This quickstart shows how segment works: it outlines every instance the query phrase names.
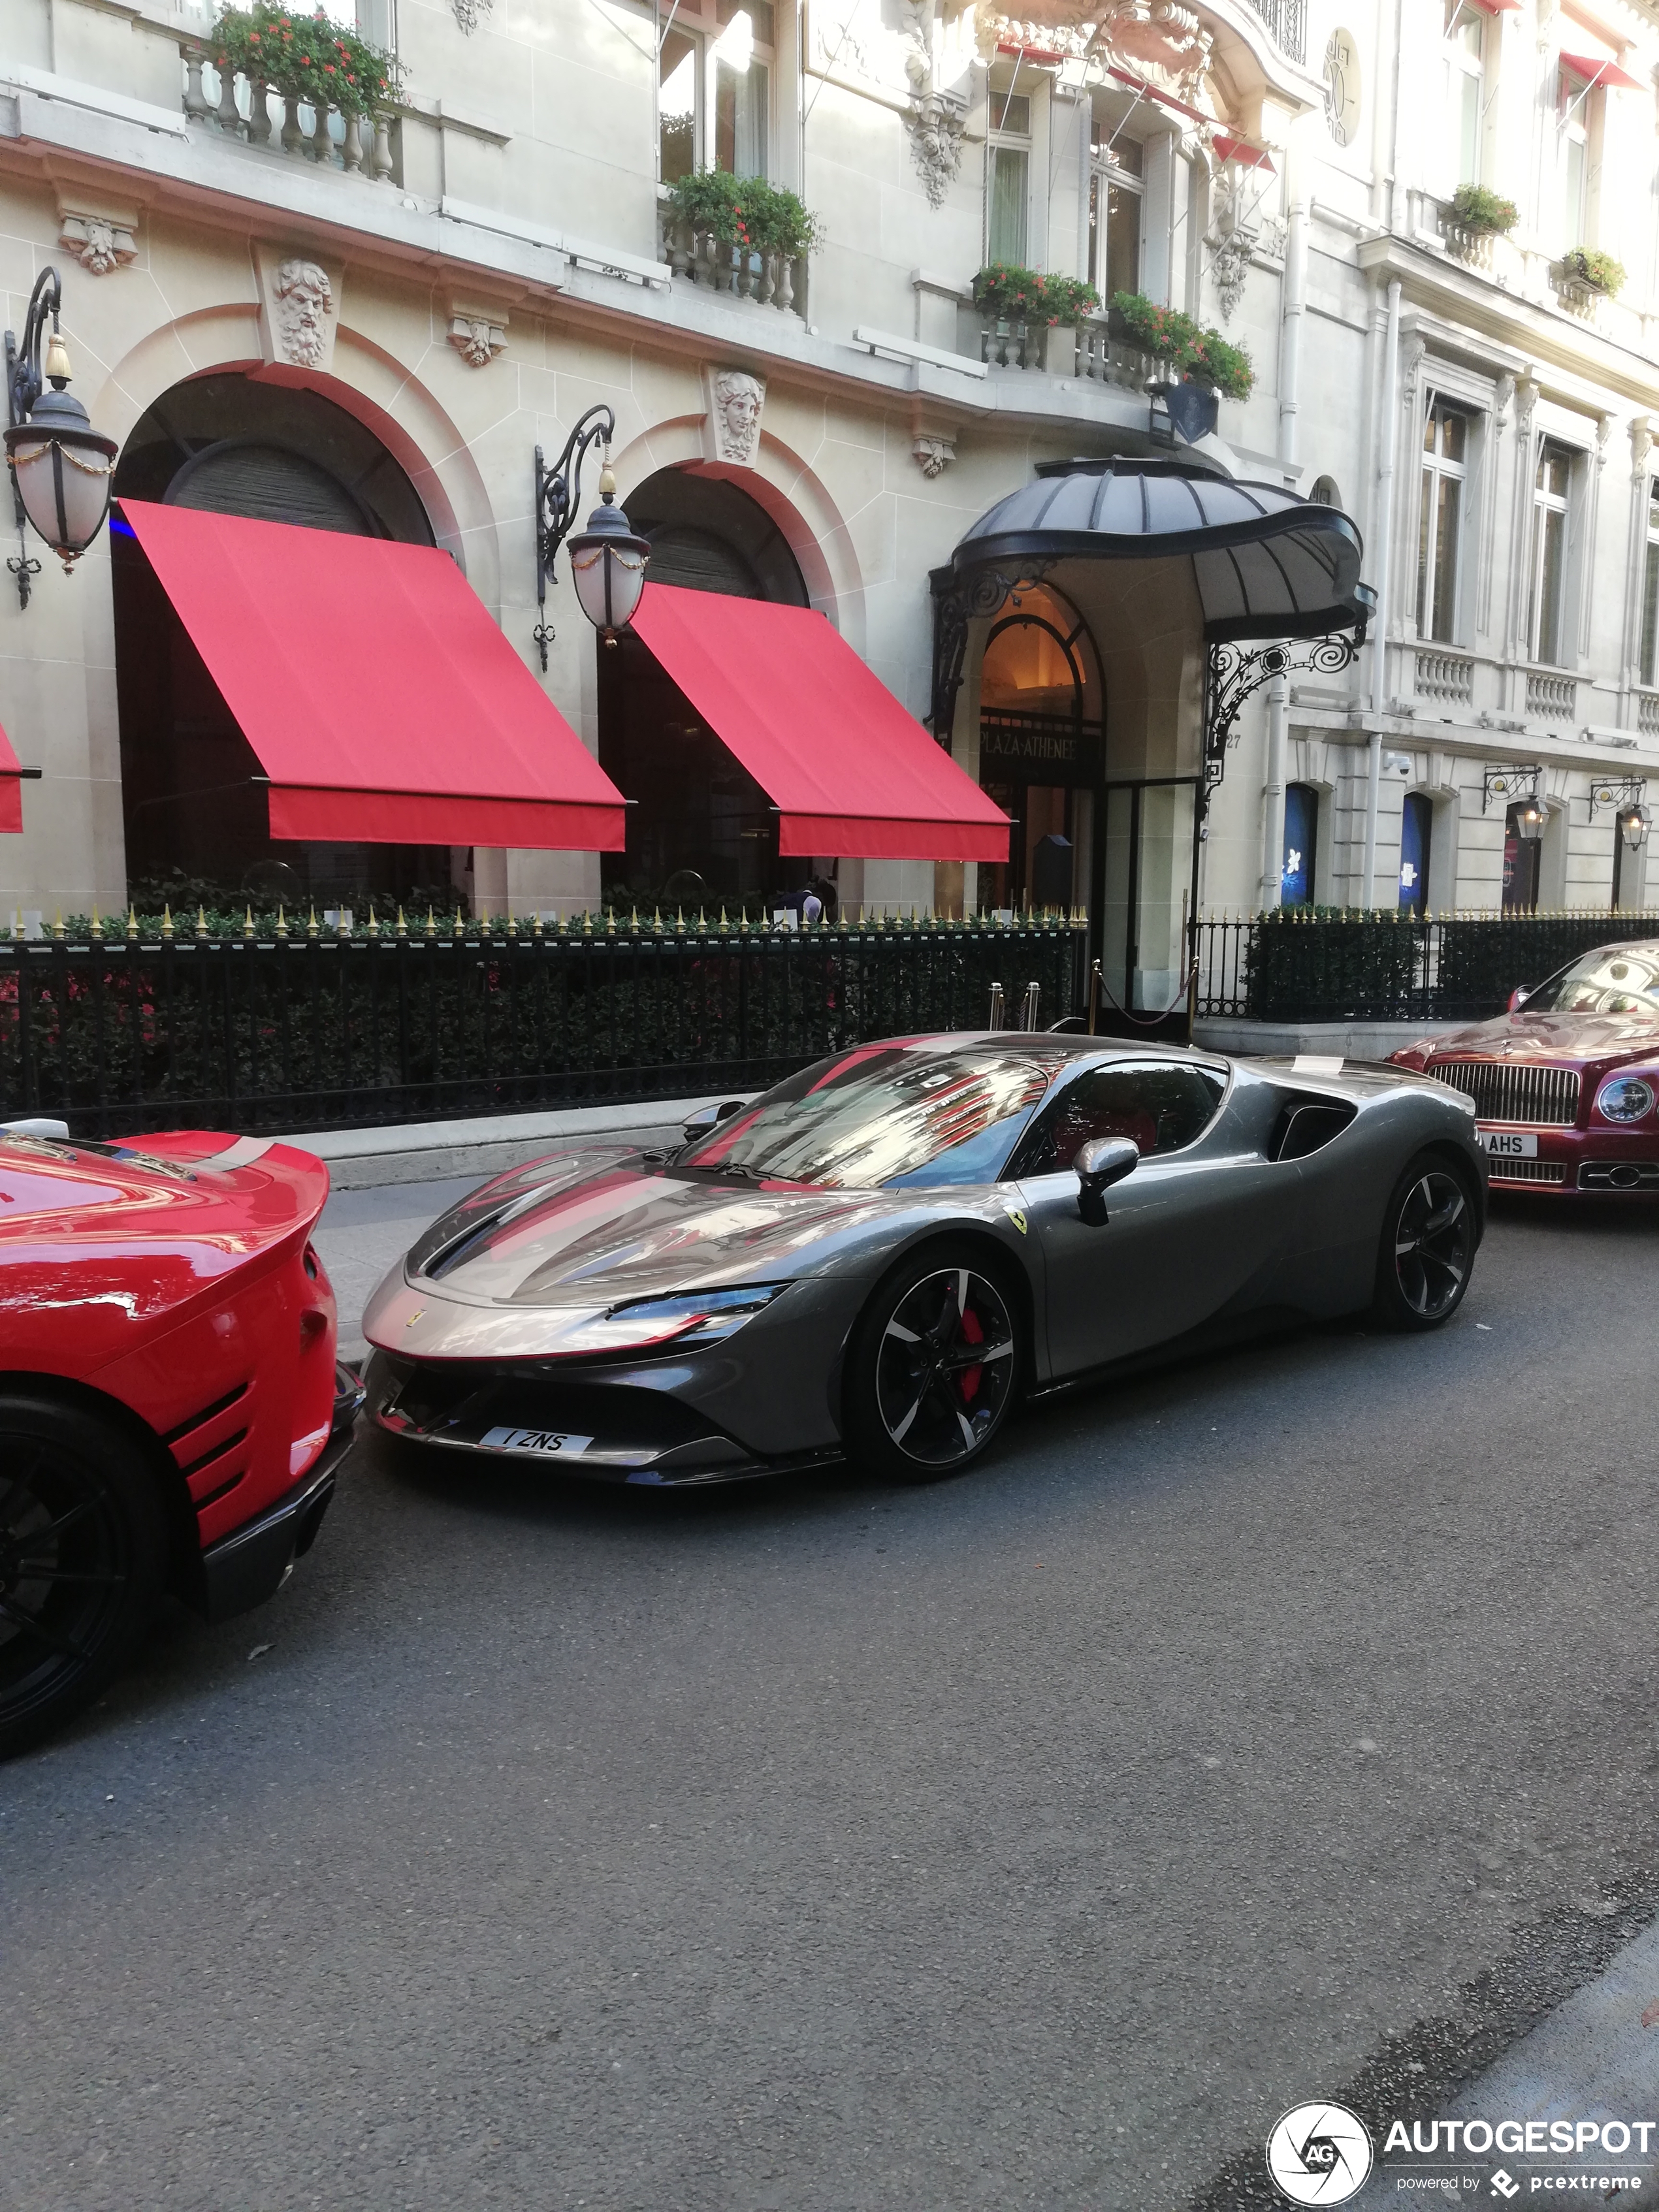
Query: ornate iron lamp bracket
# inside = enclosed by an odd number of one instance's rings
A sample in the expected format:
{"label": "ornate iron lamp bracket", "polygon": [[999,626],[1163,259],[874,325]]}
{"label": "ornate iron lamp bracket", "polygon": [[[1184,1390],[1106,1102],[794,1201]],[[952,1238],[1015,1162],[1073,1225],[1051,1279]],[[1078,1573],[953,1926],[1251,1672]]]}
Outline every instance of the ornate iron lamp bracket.
{"label": "ornate iron lamp bracket", "polygon": [[1646,779],[1633,775],[1601,779],[1593,781],[1589,799],[1589,818],[1593,820],[1598,810],[1610,810],[1621,817],[1632,809],[1641,810],[1644,798]]}
{"label": "ornate iron lamp bracket", "polygon": [[586,456],[597,441],[608,450],[615,432],[614,413],[603,403],[588,410],[577,422],[551,470],[545,465],[542,447],[535,447],[534,526],[536,534],[538,624],[532,633],[544,674],[548,669],[548,647],[556,634],[545,617],[545,595],[558,550],[573,526],[581,499],[581,471]]}
{"label": "ornate iron lamp bracket", "polygon": [[1212,642],[1208,649],[1205,723],[1204,782],[1200,815],[1206,814],[1211,796],[1224,779],[1227,750],[1237,740],[1237,720],[1246,701],[1275,678],[1297,672],[1336,673],[1352,665],[1365,641],[1363,624],[1354,630],[1306,641],[1274,643],[1253,648],[1230,642]]}
{"label": "ornate iron lamp bracket", "polygon": [[1486,812],[1492,799],[1500,800],[1506,810],[1510,805],[1538,802],[1544,770],[1541,763],[1488,769],[1482,775],[1482,812]]}
{"label": "ornate iron lamp bracket", "polygon": [[1018,606],[1021,594],[1036,587],[1054,564],[1048,561],[1024,563],[1013,575],[994,568],[977,568],[959,577],[950,571],[933,572],[934,635],[930,725],[935,741],[950,749],[957,697],[961,685],[969,625],[975,618],[994,614],[1008,600]]}

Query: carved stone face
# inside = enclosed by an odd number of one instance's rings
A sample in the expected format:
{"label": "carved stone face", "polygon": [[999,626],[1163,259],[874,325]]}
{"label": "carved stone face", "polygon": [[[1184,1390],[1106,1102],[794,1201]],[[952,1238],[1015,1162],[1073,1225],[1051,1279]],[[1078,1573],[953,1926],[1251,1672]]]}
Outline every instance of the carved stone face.
{"label": "carved stone face", "polygon": [[91,272],[96,274],[106,273],[116,265],[118,258],[113,226],[101,218],[88,217],[83,220],[85,240],[81,255],[82,263]]}
{"label": "carved stone face", "polygon": [[283,263],[278,270],[276,286],[279,347],[285,358],[298,366],[316,367],[328,352],[327,317],[332,310],[331,286],[326,272],[315,263],[296,257]]}
{"label": "carved stone face", "polygon": [[720,417],[720,441],[733,459],[747,459],[751,456],[757,441],[763,393],[758,380],[744,372],[725,371],[716,379],[714,387],[715,405]]}

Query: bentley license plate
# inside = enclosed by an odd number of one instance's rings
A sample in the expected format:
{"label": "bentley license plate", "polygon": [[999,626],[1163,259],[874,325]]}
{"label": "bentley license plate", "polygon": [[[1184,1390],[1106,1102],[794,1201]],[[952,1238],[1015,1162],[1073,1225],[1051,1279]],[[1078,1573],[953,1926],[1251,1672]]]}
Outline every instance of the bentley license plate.
{"label": "bentley license plate", "polygon": [[1509,1158],[1535,1159],[1538,1156],[1538,1139],[1535,1133],[1480,1127],[1478,1131],[1480,1139],[1494,1160]]}
{"label": "bentley license plate", "polygon": [[580,1457],[595,1440],[591,1437],[566,1432],[496,1425],[487,1431],[480,1441],[483,1448],[565,1458]]}

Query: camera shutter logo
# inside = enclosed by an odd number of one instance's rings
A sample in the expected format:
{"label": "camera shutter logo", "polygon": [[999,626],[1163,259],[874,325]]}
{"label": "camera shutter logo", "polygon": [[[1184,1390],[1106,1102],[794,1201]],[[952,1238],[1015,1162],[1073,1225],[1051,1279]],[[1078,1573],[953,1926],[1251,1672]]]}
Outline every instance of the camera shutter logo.
{"label": "camera shutter logo", "polygon": [[1285,2197],[1298,2206],[1337,2206],[1356,2196],[1370,2174],[1375,2154],[1367,2129],[1356,2114],[1340,2105],[1322,2101],[1301,2105],[1288,2111],[1275,2125],[1267,2144],[1267,2163],[1271,2179]]}

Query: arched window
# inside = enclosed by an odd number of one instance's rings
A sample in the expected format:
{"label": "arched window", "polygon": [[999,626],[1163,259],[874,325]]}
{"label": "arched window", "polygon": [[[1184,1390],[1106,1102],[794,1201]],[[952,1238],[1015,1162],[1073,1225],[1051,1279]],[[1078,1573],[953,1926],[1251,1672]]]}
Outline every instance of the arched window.
{"label": "arched window", "polygon": [[1529,838],[1523,834],[1523,819],[1528,812],[1528,803],[1516,803],[1506,810],[1502,886],[1502,907],[1506,911],[1532,911],[1538,902],[1541,839],[1536,833]]}
{"label": "arched window", "polygon": [[1336,481],[1328,475],[1321,475],[1315,481],[1308,495],[1311,502],[1338,508],[1342,507],[1341,496]]}
{"label": "arched window", "polygon": [[[364,909],[369,903],[447,906],[469,866],[466,847],[272,841],[259,763],[130,529],[116,519],[110,537],[125,840],[129,896],[143,912],[184,904]],[[319,392],[225,371],[173,386],[140,418],[125,445],[112,486],[119,497],[429,546],[434,532],[409,475],[370,428]],[[350,672],[318,670],[296,659],[293,710],[302,714],[307,683],[350,683]]]}
{"label": "arched window", "polygon": [[[627,810],[626,850],[604,858],[605,894],[619,904],[763,915],[805,880],[808,863],[779,860],[776,814],[769,798],[637,635],[629,630],[599,657],[599,761],[622,790],[638,798]],[[758,501],[728,479],[672,466],[658,471],[629,493],[625,504],[631,525],[651,544],[646,588],[667,586],[805,607],[810,600],[799,566],[781,528]]]}
{"label": "arched window", "polygon": [[1281,878],[1281,904],[1289,906],[1312,903],[1316,895],[1319,794],[1312,786],[1293,782],[1285,788]]}

